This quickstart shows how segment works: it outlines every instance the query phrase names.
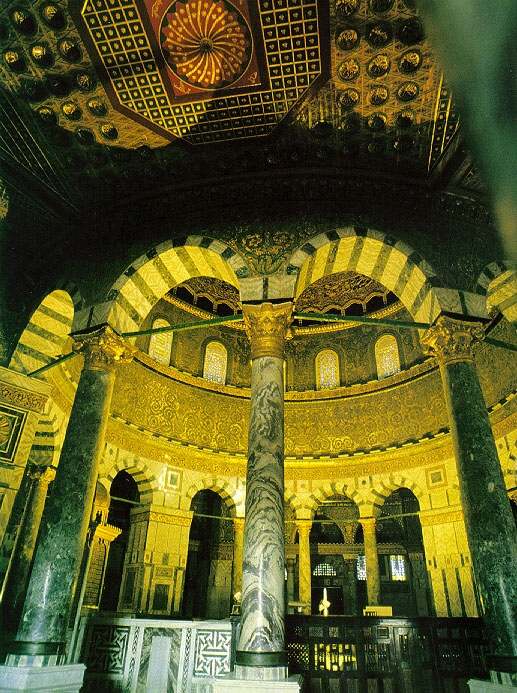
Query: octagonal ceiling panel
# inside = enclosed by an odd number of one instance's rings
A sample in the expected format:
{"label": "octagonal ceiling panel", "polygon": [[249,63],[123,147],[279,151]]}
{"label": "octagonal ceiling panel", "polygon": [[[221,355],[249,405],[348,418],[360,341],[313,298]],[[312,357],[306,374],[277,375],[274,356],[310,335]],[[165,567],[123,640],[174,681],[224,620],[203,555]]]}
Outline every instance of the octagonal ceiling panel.
{"label": "octagonal ceiling panel", "polygon": [[269,134],[274,127],[291,113],[297,111],[305,98],[329,78],[329,18],[321,0],[216,0],[76,0],[72,5],[75,20],[114,108],[139,123],[170,139],[180,138],[192,144],[238,139]]}

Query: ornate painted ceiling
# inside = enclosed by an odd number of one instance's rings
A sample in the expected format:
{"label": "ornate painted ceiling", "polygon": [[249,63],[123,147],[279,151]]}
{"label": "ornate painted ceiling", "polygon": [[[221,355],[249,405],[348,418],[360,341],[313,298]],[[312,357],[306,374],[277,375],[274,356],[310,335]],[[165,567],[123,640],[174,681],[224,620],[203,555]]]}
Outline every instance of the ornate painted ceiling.
{"label": "ornate painted ceiling", "polygon": [[[2,116],[0,154],[5,161],[28,169],[65,198],[78,180],[98,186],[97,196],[140,174],[139,186],[165,176],[204,177],[251,165],[273,166],[281,156],[291,168],[317,165],[359,170],[430,182],[434,186],[452,180],[455,186],[478,195],[485,187],[460,144],[459,121],[450,93],[428,43],[414,0],[215,0],[3,0],[0,9],[0,80]],[[235,148],[218,149],[225,143]]]}

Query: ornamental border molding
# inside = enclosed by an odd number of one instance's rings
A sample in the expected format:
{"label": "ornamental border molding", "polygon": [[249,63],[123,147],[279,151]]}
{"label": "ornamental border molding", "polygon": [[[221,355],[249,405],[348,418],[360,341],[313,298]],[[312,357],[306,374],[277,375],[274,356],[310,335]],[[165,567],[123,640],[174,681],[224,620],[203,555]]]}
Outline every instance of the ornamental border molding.
{"label": "ornamental border molding", "polygon": [[48,398],[48,395],[43,395],[5,383],[0,383],[0,400],[26,410],[42,413],[46,402]]}

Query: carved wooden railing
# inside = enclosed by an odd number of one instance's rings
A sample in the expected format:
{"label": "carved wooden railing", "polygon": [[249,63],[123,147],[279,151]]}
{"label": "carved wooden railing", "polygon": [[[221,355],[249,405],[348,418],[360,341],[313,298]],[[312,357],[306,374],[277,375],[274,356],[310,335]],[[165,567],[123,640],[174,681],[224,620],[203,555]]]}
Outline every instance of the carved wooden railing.
{"label": "carved wooden railing", "polygon": [[471,618],[397,618],[349,617],[288,616],[286,622],[286,636],[290,673],[303,673],[305,682],[305,693],[342,693],[458,693],[467,690],[466,681],[471,678],[483,678],[487,676],[485,662],[486,641],[482,620]]}

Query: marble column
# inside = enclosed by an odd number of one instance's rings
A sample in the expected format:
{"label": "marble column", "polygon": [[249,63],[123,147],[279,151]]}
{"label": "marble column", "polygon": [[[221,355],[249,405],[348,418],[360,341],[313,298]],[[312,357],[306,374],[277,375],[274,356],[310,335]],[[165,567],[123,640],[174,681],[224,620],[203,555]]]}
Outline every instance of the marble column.
{"label": "marble column", "polygon": [[358,615],[357,602],[357,584],[356,571],[357,557],[346,554],[343,556],[344,564],[344,579],[343,586],[344,614],[354,616]]}
{"label": "marble column", "polygon": [[363,528],[365,558],[366,562],[367,600],[369,606],[380,604],[380,577],[377,545],[376,532],[376,520],[373,516],[366,518],[360,518],[359,521]]}
{"label": "marble column", "polygon": [[64,661],[64,652],[69,614],[77,582],[91,514],[99,463],[104,447],[104,440],[115,376],[114,363],[131,359],[133,350],[106,325],[95,329],[75,334],[74,349],[84,354],[84,364],[71,413],[52,493],[45,507],[41,523],[40,535],[19,628],[15,640],[8,645],[8,664],[42,666],[60,664]]}
{"label": "marble column", "polygon": [[311,615],[311,579],[312,575],[311,570],[310,543],[310,533],[312,525],[312,520],[302,520],[296,522],[299,539],[299,602],[304,603],[303,613]]}
{"label": "marble column", "polygon": [[242,582],[243,560],[244,536],[244,518],[240,517],[233,518],[234,534],[234,548],[233,555],[232,578],[232,604],[234,599],[234,595],[240,592],[242,595]]}
{"label": "marble column", "polygon": [[11,556],[2,594],[2,616],[3,636],[15,635],[18,627],[22,609],[33,557],[47,494],[48,485],[55,478],[55,468],[50,466],[42,466],[30,463],[28,471],[28,477],[31,483],[24,510]]}
{"label": "marble column", "polygon": [[468,541],[476,580],[495,655],[503,658],[517,656],[517,533],[505,486],[500,463],[485,403],[473,360],[473,345],[484,336],[480,323],[467,322],[441,316],[424,335],[422,340],[428,352],[437,358],[443,383],[455,456]]}
{"label": "marble column", "polygon": [[252,371],[246,495],[241,630],[236,656],[236,675],[242,679],[260,679],[279,680],[287,677],[287,662],[284,644],[285,582],[284,493],[284,405],[283,360],[284,345],[292,314],[292,303],[274,304],[264,303],[260,305],[243,305],[243,311],[246,329],[251,343]]}

